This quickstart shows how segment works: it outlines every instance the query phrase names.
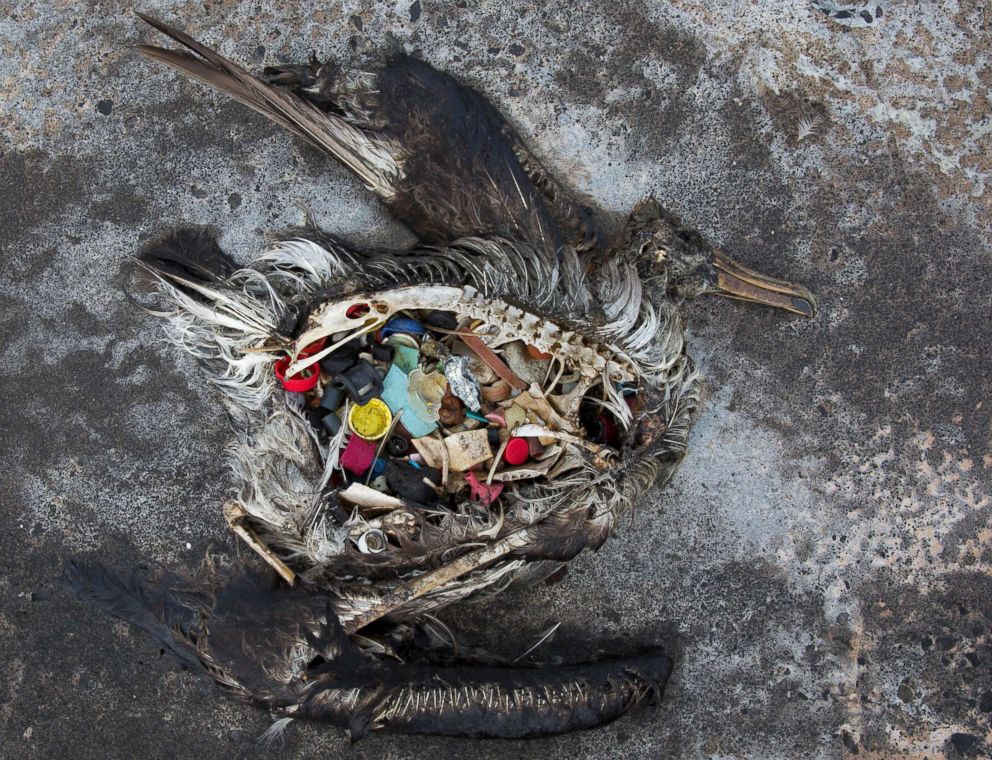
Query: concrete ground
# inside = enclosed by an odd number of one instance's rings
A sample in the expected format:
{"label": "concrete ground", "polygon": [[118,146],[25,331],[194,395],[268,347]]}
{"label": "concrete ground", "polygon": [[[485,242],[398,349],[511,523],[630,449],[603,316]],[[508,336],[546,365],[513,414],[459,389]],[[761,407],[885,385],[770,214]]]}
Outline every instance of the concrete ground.
{"label": "concrete ground", "polygon": [[677,668],[662,705],[595,731],[526,743],[373,736],[351,747],[342,731],[324,726],[294,725],[283,748],[268,752],[253,743],[270,719],[183,672],[138,633],[64,596],[52,583],[64,558],[98,553],[119,567],[152,560],[192,568],[210,545],[229,547],[218,506],[231,483],[220,455],[230,428],[190,361],[159,342],[159,325],[125,302],[120,267],[141,241],[171,222],[215,223],[228,250],[244,260],[260,247],[262,232],[299,221],[294,199],[309,201],[324,226],[366,242],[395,245],[408,239],[354,179],[262,118],[136,57],[130,45],[152,37],[122,2],[12,1],[0,19],[0,298],[4,343],[0,357],[0,558],[0,757],[478,757],[978,757],[992,753],[992,530],[990,388],[992,10],[982,0],[868,3],[885,11],[870,27],[847,27],[798,0],[755,3],[721,0],[568,3],[456,2],[147,2],[142,5],[251,65],[402,45],[491,95],[553,169],[604,207],[620,214],[650,191],[744,263],[809,285],[822,307],[812,322],[716,299],[690,306],[691,346],[707,377],[707,397],[686,464],[667,491],[650,493],[632,519],[599,553],[576,559],[565,582],[444,614],[466,636],[517,652],[551,623],[563,623],[557,647],[579,638],[654,637],[677,651]]}

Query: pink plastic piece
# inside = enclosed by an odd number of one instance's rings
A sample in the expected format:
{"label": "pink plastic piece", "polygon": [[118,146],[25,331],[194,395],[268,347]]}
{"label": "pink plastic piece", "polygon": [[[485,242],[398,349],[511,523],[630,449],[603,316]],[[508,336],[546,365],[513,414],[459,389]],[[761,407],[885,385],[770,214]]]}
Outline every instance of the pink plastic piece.
{"label": "pink plastic piece", "polygon": [[479,479],[474,471],[469,471],[465,473],[465,478],[470,487],[470,499],[477,500],[485,506],[491,505],[499,496],[503,489],[504,485],[502,482],[494,483],[490,485]]}
{"label": "pink plastic piece", "polygon": [[486,419],[497,424],[501,428],[505,428],[506,424],[505,415],[502,409],[499,409],[489,414],[485,415]]}
{"label": "pink plastic piece", "polygon": [[377,442],[364,440],[357,435],[352,435],[344,449],[341,455],[340,462],[343,468],[356,475],[360,475],[368,471],[374,461],[377,447]]}

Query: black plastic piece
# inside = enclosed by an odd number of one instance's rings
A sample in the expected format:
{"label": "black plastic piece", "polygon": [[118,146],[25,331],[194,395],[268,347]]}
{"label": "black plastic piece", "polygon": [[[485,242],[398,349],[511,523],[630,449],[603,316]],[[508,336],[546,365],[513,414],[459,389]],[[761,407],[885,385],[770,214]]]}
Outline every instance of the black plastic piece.
{"label": "black plastic piece", "polygon": [[336,376],[334,384],[342,389],[355,404],[363,405],[382,393],[383,387],[382,378],[374,365],[365,360],[359,360],[353,367]]}
{"label": "black plastic piece", "polygon": [[431,311],[423,321],[428,327],[433,327],[448,330],[456,330],[458,323],[457,318],[453,312],[443,311]]}
{"label": "black plastic piece", "polygon": [[501,444],[498,428],[489,428],[487,431],[487,436],[489,444],[495,449],[498,449]]}
{"label": "black plastic piece", "polygon": [[358,356],[363,346],[363,342],[361,338],[355,338],[334,351],[319,362],[322,369],[332,375],[336,376],[352,368],[358,361]]}
{"label": "black plastic piece", "polygon": [[320,406],[327,410],[333,411],[338,409],[342,404],[344,400],[344,393],[343,389],[334,383],[330,383],[325,387],[321,401]]}
{"label": "black plastic piece", "polygon": [[323,428],[329,436],[334,436],[339,432],[342,424],[340,419],[336,413],[328,413],[322,417],[321,422]]}
{"label": "black plastic piece", "polygon": [[379,343],[372,344],[371,352],[373,359],[378,362],[391,363],[393,360],[395,354],[395,350],[393,346]]}
{"label": "black plastic piece", "polygon": [[389,455],[395,457],[401,457],[406,455],[409,451],[410,445],[407,439],[399,435],[395,435],[390,437],[386,444],[386,450]]}
{"label": "black plastic piece", "polygon": [[423,481],[427,478],[436,484],[440,484],[441,474],[438,469],[425,465],[417,466],[405,460],[391,459],[387,465],[385,475],[386,482],[391,491],[399,497],[427,505],[434,504],[438,499],[438,495],[434,489]]}

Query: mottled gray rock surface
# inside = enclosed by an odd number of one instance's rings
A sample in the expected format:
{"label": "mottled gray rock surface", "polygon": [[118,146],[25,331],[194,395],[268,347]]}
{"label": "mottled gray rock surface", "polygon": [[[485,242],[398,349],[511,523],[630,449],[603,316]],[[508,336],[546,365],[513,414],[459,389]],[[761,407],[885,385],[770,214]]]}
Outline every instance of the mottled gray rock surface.
{"label": "mottled gray rock surface", "polygon": [[[180,23],[229,55],[256,64],[400,44],[489,93],[554,169],[606,208],[621,213],[650,191],[746,264],[808,285],[821,300],[814,322],[714,299],[691,306],[691,344],[708,378],[708,400],[693,435],[691,455],[669,491],[650,494],[631,522],[597,554],[578,558],[565,582],[445,615],[465,636],[522,652],[548,624],[563,622],[558,648],[583,637],[659,637],[679,653],[676,673],[661,707],[584,734],[530,742],[481,742],[373,736],[350,749],[342,731],[295,725],[278,757],[691,757],[986,756],[992,749],[992,594],[990,304],[992,13],[981,0],[878,3],[885,11],[870,27],[845,27],[798,0],[755,4],[724,0],[625,3],[400,2],[289,3],[257,2],[147,2],[141,8]],[[354,179],[255,114],[138,59],[129,46],[149,36],[122,2],[13,1],[0,16],[0,226],[3,347],[0,356],[0,509],[0,757],[253,757],[268,716],[227,700],[168,661],[140,635],[66,598],[52,582],[64,557],[98,552],[122,567],[144,559],[193,566],[211,543],[229,547],[218,506],[230,483],[220,456],[230,431],[219,407],[188,360],[158,342],[159,325],[130,306],[121,294],[121,264],[152,233],[176,221],[217,224],[227,249],[244,260],[259,247],[263,231],[299,221],[294,199],[308,200],[325,226],[364,241],[394,245],[407,239]]]}

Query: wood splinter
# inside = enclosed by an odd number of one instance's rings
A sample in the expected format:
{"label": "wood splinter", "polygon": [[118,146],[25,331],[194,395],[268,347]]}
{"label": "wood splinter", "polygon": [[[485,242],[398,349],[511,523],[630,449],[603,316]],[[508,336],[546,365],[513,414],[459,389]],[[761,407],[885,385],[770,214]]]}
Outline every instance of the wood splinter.
{"label": "wood splinter", "polygon": [[235,502],[226,502],[223,508],[224,516],[231,531],[239,537],[283,578],[288,584],[294,585],[296,574],[264,544],[258,538],[254,532],[247,524],[247,513],[241,505]]}

